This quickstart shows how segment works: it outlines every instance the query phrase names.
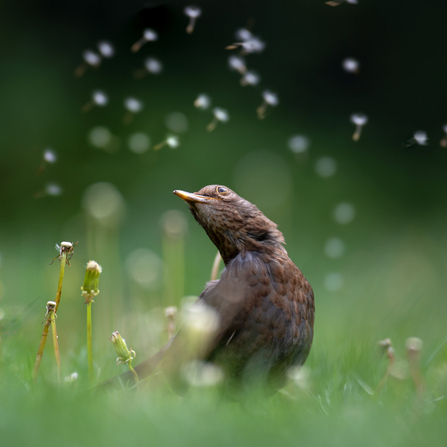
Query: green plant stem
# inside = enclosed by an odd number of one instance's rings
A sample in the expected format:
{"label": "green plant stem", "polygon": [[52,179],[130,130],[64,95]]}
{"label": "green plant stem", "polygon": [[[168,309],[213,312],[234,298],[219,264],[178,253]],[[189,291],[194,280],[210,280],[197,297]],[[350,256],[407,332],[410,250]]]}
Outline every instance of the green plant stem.
{"label": "green plant stem", "polygon": [[139,379],[138,375],[132,366],[130,362],[129,361],[128,366],[129,368],[132,372],[134,376],[135,382],[136,383],[140,382],[139,381]]}
{"label": "green plant stem", "polygon": [[92,302],[87,303],[87,349],[88,359],[89,379],[91,385],[93,382],[93,362],[92,339],[92,327],[91,306]]}
{"label": "green plant stem", "polygon": [[49,317],[49,318],[51,322],[53,338],[53,342],[55,355],[56,358],[57,368],[58,383],[60,383],[61,379],[61,366],[59,349],[58,344],[58,339],[56,325],[56,316],[54,312],[50,312]]}
{"label": "green plant stem", "polygon": [[[36,382],[40,366],[44,351],[49,330],[49,327],[51,323],[51,318],[47,318],[42,334],[41,340],[39,346],[33,373],[33,381]],[[60,260],[61,265],[58,285],[58,289],[56,295],[56,300],[55,298],[56,306],[55,312],[56,314],[59,305],[61,296],[63,279],[64,275],[66,259],[66,253],[62,253]]]}

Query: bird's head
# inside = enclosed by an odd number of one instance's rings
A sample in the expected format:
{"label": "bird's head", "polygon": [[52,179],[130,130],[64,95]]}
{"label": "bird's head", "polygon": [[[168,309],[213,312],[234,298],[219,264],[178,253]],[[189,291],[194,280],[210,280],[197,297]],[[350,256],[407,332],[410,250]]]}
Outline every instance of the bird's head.
{"label": "bird's head", "polygon": [[205,230],[212,241],[219,250],[225,263],[227,263],[241,252],[250,251],[269,252],[275,249],[283,243],[284,239],[276,224],[268,219],[255,205],[240,197],[233,191],[225,186],[219,185],[208,185],[196,193],[190,193],[176,189],[173,193],[187,202],[194,217]]}

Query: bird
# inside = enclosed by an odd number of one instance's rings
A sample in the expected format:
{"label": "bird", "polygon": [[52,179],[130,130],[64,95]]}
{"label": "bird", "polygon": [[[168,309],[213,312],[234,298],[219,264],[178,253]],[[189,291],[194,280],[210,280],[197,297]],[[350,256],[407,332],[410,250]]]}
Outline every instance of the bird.
{"label": "bird", "polygon": [[[207,335],[196,355],[201,360],[213,363],[220,367],[231,384],[237,386],[253,383],[261,384],[274,392],[285,384],[288,367],[303,365],[310,352],[314,331],[315,304],[312,287],[298,268],[289,257],[284,247],[285,241],[276,224],[270,220],[253,204],[238,195],[228,187],[220,185],[207,185],[195,194],[176,189],[173,193],[186,202],[195,220],[202,226],[209,238],[218,249],[225,266],[220,279],[208,282],[205,288],[198,298],[197,305],[204,305],[215,312],[218,322],[212,333]],[[162,370],[179,371],[187,348],[188,339],[181,327],[178,334],[153,357],[134,368],[141,378],[153,373],[158,366]]]}

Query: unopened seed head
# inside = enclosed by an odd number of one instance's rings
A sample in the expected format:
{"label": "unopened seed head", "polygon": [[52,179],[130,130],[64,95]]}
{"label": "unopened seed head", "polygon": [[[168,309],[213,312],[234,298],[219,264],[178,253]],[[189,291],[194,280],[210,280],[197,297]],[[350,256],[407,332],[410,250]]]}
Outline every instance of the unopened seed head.
{"label": "unopened seed head", "polygon": [[56,152],[52,149],[51,148],[47,148],[44,152],[44,153],[43,157],[46,162],[51,163],[55,163],[57,160],[57,156]]}
{"label": "unopened seed head", "polygon": [[245,61],[243,57],[239,56],[232,55],[228,57],[228,62],[230,69],[235,70],[245,70]]}
{"label": "unopened seed head", "polygon": [[197,6],[193,5],[189,6],[186,6],[184,9],[184,14],[191,18],[196,18],[200,16],[202,12],[201,8]]}
{"label": "unopened seed head", "polygon": [[93,100],[96,105],[102,107],[107,105],[108,103],[108,98],[107,94],[102,91],[97,90],[99,91],[93,91],[92,98]]}
{"label": "unopened seed head", "polygon": [[356,114],[352,114],[350,118],[351,122],[359,126],[363,126],[364,125],[368,122],[368,118],[365,114],[359,113],[354,113]]}
{"label": "unopened seed head", "polygon": [[146,28],[145,30],[144,28],[143,35],[144,39],[148,41],[154,41],[158,40],[158,33],[154,30],[150,28]]}
{"label": "unopened seed head", "polygon": [[227,110],[219,107],[215,107],[213,110],[213,113],[215,117],[218,121],[225,122],[227,122],[229,119],[229,115]]}
{"label": "unopened seed head", "polygon": [[211,98],[206,94],[200,94],[196,99],[194,102],[195,107],[199,108],[200,109],[205,110],[209,108],[211,104]]}
{"label": "unopened seed head", "polygon": [[141,111],[143,107],[143,102],[133,97],[129,97],[124,100],[124,107],[129,111],[133,113],[137,113]]}
{"label": "unopened seed head", "polygon": [[427,145],[428,138],[426,132],[422,131],[416,131],[413,136],[416,142],[420,145]]}
{"label": "unopened seed head", "polygon": [[165,315],[168,316],[174,316],[177,312],[177,307],[175,306],[170,306],[165,308]]}
{"label": "unopened seed head", "polygon": [[110,58],[114,56],[115,51],[113,46],[110,42],[106,41],[100,41],[97,46],[99,51],[103,57]]}
{"label": "unopened seed head", "polygon": [[271,106],[274,106],[278,105],[279,101],[278,96],[277,94],[268,90],[265,90],[262,94],[264,100],[267,104]]}
{"label": "unopened seed head", "polygon": [[92,260],[90,260],[87,264],[86,270],[93,270],[99,273],[102,273],[102,268],[96,261]]}
{"label": "unopened seed head", "polygon": [[62,241],[64,242],[61,242],[60,246],[64,248],[72,248],[72,246],[73,246],[71,242],[66,241]]}
{"label": "unopened seed head", "polygon": [[360,64],[359,65],[359,61],[353,58],[347,58],[343,60],[342,65],[343,69],[347,72],[354,73],[358,72]]}
{"label": "unopened seed head", "polygon": [[51,182],[46,184],[45,189],[46,194],[50,196],[58,196],[62,194],[62,188],[57,183]]}
{"label": "unopened seed head", "polygon": [[85,61],[86,62],[90,65],[94,67],[98,67],[99,66],[101,61],[101,57],[96,53],[90,50],[86,50],[83,54],[83,57]]}
{"label": "unopened seed head", "polygon": [[161,61],[155,58],[151,57],[145,60],[144,65],[147,71],[152,74],[160,74],[163,70],[163,65]]}
{"label": "unopened seed head", "polygon": [[405,345],[406,349],[410,351],[419,351],[421,350],[423,345],[423,341],[419,338],[415,337],[411,337],[406,340]]}
{"label": "unopened seed head", "polygon": [[244,83],[248,84],[249,85],[257,85],[260,81],[260,77],[255,71],[251,70],[249,70],[244,74],[242,79]]}

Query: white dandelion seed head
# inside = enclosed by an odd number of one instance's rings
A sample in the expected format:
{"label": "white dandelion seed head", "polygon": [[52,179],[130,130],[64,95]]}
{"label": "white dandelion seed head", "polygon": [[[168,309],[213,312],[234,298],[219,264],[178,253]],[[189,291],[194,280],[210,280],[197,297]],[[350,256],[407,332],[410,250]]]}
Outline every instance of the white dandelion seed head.
{"label": "white dandelion seed head", "polygon": [[327,257],[334,259],[339,258],[344,255],[345,249],[345,245],[341,239],[335,237],[331,237],[327,239],[327,240],[324,247],[324,251]]}
{"label": "white dandelion seed head", "polygon": [[51,182],[46,184],[45,189],[46,194],[47,194],[50,196],[58,196],[62,194],[62,188],[56,183]]}
{"label": "white dandelion seed head", "polygon": [[259,84],[261,78],[260,77],[255,71],[251,70],[248,70],[243,76],[243,82],[244,82],[249,85],[255,85]]}
{"label": "white dandelion seed head", "polygon": [[240,56],[231,55],[228,59],[228,62],[230,69],[235,70],[244,70],[246,67],[244,58]]}
{"label": "white dandelion seed head", "polygon": [[428,138],[426,132],[422,131],[416,131],[413,136],[418,145],[427,145]]}
{"label": "white dandelion seed head", "polygon": [[151,57],[149,58],[148,58],[144,61],[144,65],[147,71],[152,74],[160,74],[163,70],[163,65],[162,63],[159,59]]}
{"label": "white dandelion seed head", "polygon": [[101,91],[97,90],[99,91],[94,91],[92,95],[93,102],[98,106],[102,107],[107,105],[108,103],[108,98],[107,94],[102,91]]}
{"label": "white dandelion seed head", "polygon": [[241,43],[242,48],[248,53],[261,53],[265,48],[265,42],[261,41],[258,37],[254,37],[252,36],[251,38],[242,42]]}
{"label": "white dandelion seed head", "polygon": [[357,125],[361,126],[365,125],[368,121],[368,117],[364,114],[360,113],[354,113],[356,114],[352,114],[350,118],[351,122]]}
{"label": "white dandelion seed head", "polygon": [[166,144],[171,148],[177,148],[179,145],[179,138],[178,136],[170,135],[172,136],[168,136],[166,140]]}
{"label": "white dandelion seed head", "polygon": [[158,40],[158,33],[154,30],[150,28],[147,28],[143,30],[143,36],[146,41],[154,41]]}
{"label": "white dandelion seed head", "polygon": [[55,163],[57,160],[57,156],[56,152],[52,149],[50,148],[46,148],[48,149],[45,149],[43,157],[46,162],[51,163]]}
{"label": "white dandelion seed head", "polygon": [[296,135],[292,137],[291,137],[288,142],[288,146],[291,151],[295,153],[303,153],[307,151],[310,145],[310,139],[305,136],[300,135]]}
{"label": "white dandelion seed head", "polygon": [[129,111],[133,113],[137,113],[141,111],[143,108],[143,102],[133,97],[126,97],[124,101],[124,107]]}
{"label": "white dandelion seed head", "polygon": [[251,32],[245,28],[239,28],[235,33],[235,37],[237,41],[241,41],[243,42],[252,39],[253,36]]}
{"label": "white dandelion seed head", "polygon": [[111,141],[112,135],[109,129],[103,126],[96,126],[90,130],[88,136],[88,140],[91,145],[95,147],[102,148],[106,147]]}
{"label": "white dandelion seed head", "polygon": [[333,214],[335,221],[339,223],[340,224],[347,224],[351,222],[354,218],[356,213],[353,205],[347,202],[343,202],[343,203],[338,204],[335,209]]}
{"label": "white dandelion seed head", "polygon": [[133,133],[128,139],[128,146],[131,151],[135,153],[140,154],[145,152],[149,149],[150,145],[150,139],[146,134],[142,133]]}
{"label": "white dandelion seed head", "polygon": [[114,56],[115,51],[113,46],[110,42],[106,41],[100,41],[97,46],[99,51],[103,57],[110,58]]}
{"label": "white dandelion seed head", "polygon": [[202,12],[201,8],[197,6],[193,5],[189,6],[186,6],[184,9],[184,14],[191,18],[196,18],[200,16]]}
{"label": "white dandelion seed head", "polygon": [[347,58],[343,60],[342,65],[343,69],[347,72],[354,73],[358,71],[360,65],[359,61],[353,58]]}
{"label": "white dandelion seed head", "polygon": [[227,122],[229,119],[229,115],[227,110],[219,107],[215,107],[213,110],[213,113],[215,117],[218,121],[225,122]]}
{"label": "white dandelion seed head", "polygon": [[84,60],[90,65],[94,67],[98,67],[99,66],[101,61],[101,57],[96,53],[91,50],[86,50],[85,52],[84,50],[83,56]]}
{"label": "white dandelion seed head", "polygon": [[275,106],[278,105],[279,101],[279,99],[277,93],[272,92],[268,90],[264,90],[266,91],[262,92],[262,96],[264,100],[267,104],[271,106]]}
{"label": "white dandelion seed head", "polygon": [[336,173],[337,169],[337,164],[335,160],[331,157],[320,157],[322,158],[318,159],[315,165],[315,170],[317,174],[321,177],[325,178],[333,176]]}
{"label": "white dandelion seed head", "polygon": [[205,94],[199,94],[194,103],[195,106],[200,109],[205,110],[209,108],[211,104],[211,99],[209,95]]}

